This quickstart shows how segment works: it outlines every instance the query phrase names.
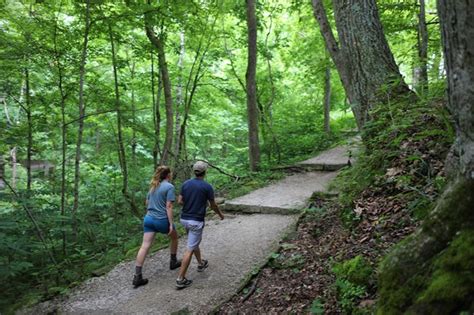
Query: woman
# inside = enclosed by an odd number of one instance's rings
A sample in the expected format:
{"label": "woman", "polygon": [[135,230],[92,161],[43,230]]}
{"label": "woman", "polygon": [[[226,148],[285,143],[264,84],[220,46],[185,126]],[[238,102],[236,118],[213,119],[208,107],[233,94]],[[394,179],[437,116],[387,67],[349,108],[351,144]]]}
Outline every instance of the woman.
{"label": "woman", "polygon": [[178,244],[178,236],[173,221],[173,203],[175,200],[175,187],[169,182],[171,178],[171,171],[169,167],[165,166],[159,166],[156,170],[150,183],[150,189],[147,195],[146,203],[148,211],[144,219],[144,234],[142,244],[136,259],[135,274],[132,283],[136,289],[137,287],[148,284],[148,279],[144,279],[142,275],[142,269],[144,261],[157,232],[167,234],[171,238],[170,251],[171,256],[170,261],[170,269],[173,270],[181,267],[181,261],[177,260],[176,256]]}

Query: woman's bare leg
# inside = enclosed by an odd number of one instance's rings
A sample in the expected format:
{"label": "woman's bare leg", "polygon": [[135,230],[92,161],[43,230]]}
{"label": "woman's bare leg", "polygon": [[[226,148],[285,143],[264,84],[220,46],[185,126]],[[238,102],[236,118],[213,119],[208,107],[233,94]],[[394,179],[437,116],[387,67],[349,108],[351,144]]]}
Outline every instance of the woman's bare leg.
{"label": "woman's bare leg", "polygon": [[141,267],[143,266],[146,256],[150,248],[153,243],[155,236],[155,232],[145,232],[143,236],[143,241],[140,249],[137,255],[136,262],[136,266]]}
{"label": "woman's bare leg", "polygon": [[176,231],[177,230],[173,230],[169,235],[171,241],[170,244],[170,254],[172,255],[176,255],[178,246],[178,235]]}

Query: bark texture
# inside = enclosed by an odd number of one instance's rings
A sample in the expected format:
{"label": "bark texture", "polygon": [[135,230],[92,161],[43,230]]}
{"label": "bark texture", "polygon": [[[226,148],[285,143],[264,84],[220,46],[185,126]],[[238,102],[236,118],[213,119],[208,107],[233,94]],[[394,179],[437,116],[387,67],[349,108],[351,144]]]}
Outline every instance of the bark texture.
{"label": "bark texture", "polygon": [[378,13],[378,9],[375,0],[333,0],[333,4],[338,38],[338,42],[332,32],[322,0],[312,0],[314,15],[320,26],[320,30],[332,59],[339,73],[347,96],[351,104],[359,129],[363,127],[366,121],[370,120],[368,113],[373,105],[379,103],[385,103],[396,100],[401,96],[405,98],[410,91],[403,79],[396,64],[385,37]]}
{"label": "bark texture", "polygon": [[330,133],[330,119],[331,97],[331,71],[329,66],[326,67],[325,76],[325,82],[324,103],[324,129],[326,133]]}
{"label": "bark texture", "polygon": [[467,178],[474,179],[474,80],[474,0],[460,1],[455,1],[439,0],[438,7],[441,23],[442,34],[444,53],[446,63],[448,86],[448,107],[454,119],[457,134],[456,145],[456,149],[460,159],[460,173]]}
{"label": "bark texture", "polygon": [[[460,284],[467,284],[464,288],[450,281],[434,282],[438,266],[433,262],[443,253],[450,249],[458,235],[474,232],[474,175],[474,88],[474,41],[474,1],[461,1],[439,0],[438,4],[447,72],[448,88],[448,106],[453,116],[457,133],[455,147],[460,157],[457,177],[450,184],[438,201],[435,208],[416,233],[396,247],[385,259],[380,270],[378,314],[388,314],[406,312],[415,314],[436,313],[442,314],[457,313],[468,309],[473,310],[474,283],[472,270],[464,270],[453,269],[442,275],[446,279],[460,279]],[[439,294],[430,296],[426,292],[435,287]],[[452,294],[441,294],[450,290]],[[466,254],[465,250],[458,255]]]}
{"label": "bark texture", "polygon": [[257,23],[255,9],[255,0],[246,0],[247,8],[246,15],[247,13],[248,41],[248,60],[246,76],[247,107],[248,121],[249,160],[250,166],[250,170],[254,171],[258,170],[260,161],[259,134],[258,133],[258,111],[257,104],[256,81],[257,48]]}

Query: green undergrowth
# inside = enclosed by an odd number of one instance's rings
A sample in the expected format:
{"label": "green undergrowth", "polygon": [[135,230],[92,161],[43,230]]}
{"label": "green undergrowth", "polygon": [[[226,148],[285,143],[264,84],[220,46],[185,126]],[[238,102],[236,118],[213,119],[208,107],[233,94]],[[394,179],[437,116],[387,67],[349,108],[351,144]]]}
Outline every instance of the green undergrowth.
{"label": "green undergrowth", "polygon": [[[45,253],[42,258],[30,255],[31,260],[27,261],[29,253],[18,250],[12,238],[4,238],[1,242],[9,242],[12,252],[5,253],[5,258],[10,259],[24,255],[24,261],[19,261],[6,267],[1,265],[0,273],[3,278],[15,276],[17,280],[13,283],[5,282],[1,283],[2,298],[0,304],[3,314],[13,314],[17,309],[30,306],[42,301],[50,299],[58,295],[68,294],[71,289],[89,278],[103,275],[111,270],[120,262],[134,259],[141,245],[143,234],[140,220],[131,218],[109,220],[107,225],[102,225],[101,234],[87,234],[96,228],[95,223],[91,221],[88,229],[80,230],[78,242],[81,241],[82,245],[71,246],[72,250],[68,248],[67,256],[59,261],[57,265],[52,265],[48,268],[38,268],[35,266],[49,260]],[[155,252],[169,245],[169,239],[166,235],[157,234],[150,253]],[[23,227],[19,224],[9,225],[3,221],[0,225],[1,229],[14,229],[20,232]],[[42,245],[37,242],[32,242],[29,247],[32,250],[42,250]],[[184,228],[180,225],[176,225],[179,234],[184,236]],[[57,249],[55,257],[60,257],[61,253]],[[86,239],[95,243],[87,244]],[[27,228],[28,233],[35,234]],[[134,272],[130,269],[131,278]],[[20,280],[27,276],[26,281]],[[22,294],[17,293],[24,289]]]}
{"label": "green undergrowth", "polygon": [[[372,213],[382,213],[380,220],[390,219],[391,209],[377,210],[387,204],[396,205],[413,220],[420,221],[426,218],[434,207],[437,199],[443,191],[447,182],[444,172],[444,159],[454,139],[454,131],[442,98],[436,97],[416,101],[408,100],[376,107],[370,112],[371,121],[367,123],[362,133],[364,147],[358,152],[357,163],[343,170],[332,185],[339,193],[340,216],[346,227],[350,229],[356,228],[367,213],[357,214],[354,210],[356,205]],[[402,286],[386,288],[378,288],[392,290],[384,297],[389,297],[391,305],[398,305],[398,313],[412,305],[412,314],[447,314],[456,311],[468,310],[472,305],[465,305],[466,297],[474,298],[472,277],[473,267],[468,265],[473,261],[472,252],[465,247],[471,242],[472,232],[462,232],[446,251],[445,251]],[[335,265],[333,271],[336,275],[335,285],[341,305],[345,312],[356,313],[365,311],[356,309],[355,304],[365,293],[366,286],[350,276],[352,266],[364,275],[364,267],[357,267],[359,256],[351,260]],[[461,305],[462,307],[454,308],[448,305]],[[390,279],[385,279],[384,283],[389,283]],[[437,309],[436,305],[446,307]],[[396,277],[396,273],[389,275]]]}
{"label": "green undergrowth", "polygon": [[354,314],[370,314],[367,310],[357,308],[357,304],[361,298],[365,296],[374,275],[373,269],[364,258],[363,256],[359,255],[351,259],[339,263],[335,263],[332,268],[332,272],[336,275],[335,286],[338,295],[338,299],[342,309],[344,312]]}
{"label": "green undergrowth", "polygon": [[[455,136],[448,112],[444,109],[444,101],[439,98],[417,100],[410,100],[400,101],[396,103],[376,106],[370,113],[371,121],[366,124],[362,133],[363,145],[357,153],[357,162],[351,167],[343,169],[331,186],[340,192],[339,201],[343,209],[341,216],[348,227],[359,220],[353,212],[354,202],[368,188],[384,187],[388,186],[393,187],[393,191],[386,193],[395,195],[408,201],[410,210],[417,219],[422,219],[432,210],[436,195],[443,190],[446,181],[443,173],[435,162],[443,162],[449,148]],[[432,186],[434,192],[431,196],[422,190]]]}

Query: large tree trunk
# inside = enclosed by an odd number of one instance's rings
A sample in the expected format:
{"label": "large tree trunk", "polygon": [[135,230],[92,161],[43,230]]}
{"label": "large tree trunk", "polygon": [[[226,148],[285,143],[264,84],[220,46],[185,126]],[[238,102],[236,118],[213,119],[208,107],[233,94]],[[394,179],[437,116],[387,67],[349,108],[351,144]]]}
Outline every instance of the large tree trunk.
{"label": "large tree trunk", "polygon": [[370,118],[368,112],[372,106],[378,103],[386,103],[394,100],[401,96],[406,97],[410,91],[403,79],[396,64],[385,37],[379,16],[375,0],[333,0],[333,6],[339,42],[336,41],[331,29],[322,0],[312,0],[314,15],[320,26],[320,30],[332,59],[335,64],[340,76],[347,96],[351,104],[358,126],[360,130]]}
{"label": "large tree trunk", "polygon": [[448,107],[453,116],[456,130],[455,153],[459,156],[457,172],[438,202],[435,208],[419,229],[406,241],[395,248],[384,261],[380,273],[380,285],[379,314],[401,313],[407,311],[414,314],[423,313],[455,314],[467,309],[471,305],[474,289],[467,270],[450,270],[471,283],[470,288],[461,288],[448,282],[437,284],[446,286],[447,290],[459,289],[467,291],[451,295],[452,301],[433,299],[429,302],[419,298],[419,291],[426,288],[419,283],[420,275],[424,275],[437,265],[432,266],[432,260],[448,248],[453,240],[464,231],[474,231],[474,160],[474,91],[472,87],[474,83],[474,33],[474,1],[461,1],[439,0],[438,5],[447,70],[448,90]]}
{"label": "large tree trunk", "polygon": [[246,0],[247,8],[246,12],[247,16],[248,38],[248,60],[246,76],[247,107],[248,121],[248,131],[249,153],[250,171],[257,171],[259,167],[260,159],[259,137],[258,120],[257,95],[256,92],[256,76],[257,54],[257,34],[256,5],[255,0]]}
{"label": "large tree trunk", "polygon": [[330,119],[331,97],[331,70],[329,64],[326,68],[325,73],[325,79],[324,100],[324,130],[326,133],[330,133]]}
{"label": "large tree trunk", "polygon": [[416,65],[413,70],[413,84],[414,88],[418,93],[422,95],[426,93],[428,86],[427,59],[428,61],[428,33],[426,21],[425,8],[425,0],[419,0],[420,10],[418,16],[418,40],[417,44],[418,56],[418,60]]}
{"label": "large tree trunk", "polygon": [[77,224],[76,215],[79,204],[80,167],[81,151],[85,111],[84,92],[84,86],[86,71],[86,65],[88,44],[90,25],[90,0],[87,0],[86,7],[84,37],[80,63],[79,78],[79,95],[78,110],[79,114],[78,125],[78,130],[76,147],[75,160],[74,183],[73,194],[74,198],[72,212],[74,237],[77,238]]}
{"label": "large tree trunk", "polygon": [[173,115],[173,103],[171,89],[171,82],[169,76],[165,53],[164,49],[163,38],[159,38],[154,32],[152,26],[148,23],[148,19],[145,15],[145,27],[147,36],[152,44],[157,49],[160,69],[164,92],[165,98],[166,122],[166,129],[165,140],[163,148],[161,157],[160,164],[165,165],[169,164],[171,160],[172,151],[174,118]]}
{"label": "large tree trunk", "polygon": [[457,154],[460,158],[460,174],[464,177],[472,180],[474,176],[474,87],[474,26],[472,22],[474,19],[474,1],[470,0],[466,1],[458,1],[438,0],[438,9],[441,22],[444,53],[446,63],[448,86],[448,107],[454,118],[455,125],[457,134],[456,143]]}

